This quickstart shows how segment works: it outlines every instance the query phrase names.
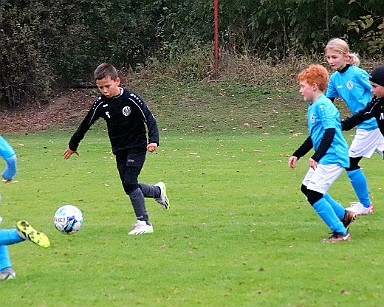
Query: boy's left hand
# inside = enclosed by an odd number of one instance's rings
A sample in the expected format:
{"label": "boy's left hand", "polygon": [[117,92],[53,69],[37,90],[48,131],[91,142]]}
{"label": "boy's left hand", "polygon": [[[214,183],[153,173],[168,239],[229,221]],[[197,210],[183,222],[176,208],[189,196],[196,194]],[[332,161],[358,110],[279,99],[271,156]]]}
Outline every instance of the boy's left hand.
{"label": "boy's left hand", "polygon": [[309,167],[310,167],[315,170],[317,168],[318,164],[314,159],[310,158],[309,157],[308,163]]}
{"label": "boy's left hand", "polygon": [[158,146],[157,145],[156,143],[149,143],[147,146],[147,150],[150,152],[152,152],[156,150]]}

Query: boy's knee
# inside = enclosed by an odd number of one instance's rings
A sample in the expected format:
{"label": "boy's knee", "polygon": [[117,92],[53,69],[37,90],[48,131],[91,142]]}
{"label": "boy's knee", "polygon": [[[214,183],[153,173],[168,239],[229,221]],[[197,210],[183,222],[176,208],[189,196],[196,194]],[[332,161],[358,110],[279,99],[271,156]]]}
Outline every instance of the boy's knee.
{"label": "boy's knee", "polygon": [[308,201],[312,206],[324,196],[323,194],[316,191],[310,190],[308,190],[308,192],[307,197]]}
{"label": "boy's knee", "polygon": [[306,197],[308,195],[308,191],[307,187],[303,184],[301,186],[301,191]]}
{"label": "boy's knee", "polygon": [[361,159],[362,158],[350,158],[350,166],[347,168],[346,169],[347,172],[352,171],[359,169],[360,169],[360,166],[358,165]]}
{"label": "boy's knee", "polygon": [[137,183],[128,183],[130,184],[125,184],[124,186],[124,190],[127,195],[129,195],[135,190],[139,188],[139,184]]}

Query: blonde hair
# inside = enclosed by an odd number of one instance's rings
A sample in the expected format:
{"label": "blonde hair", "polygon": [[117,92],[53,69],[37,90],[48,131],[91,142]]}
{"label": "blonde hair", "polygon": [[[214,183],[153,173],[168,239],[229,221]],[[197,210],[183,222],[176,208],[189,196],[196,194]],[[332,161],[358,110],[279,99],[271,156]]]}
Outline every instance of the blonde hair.
{"label": "blonde hair", "polygon": [[343,55],[347,56],[348,60],[347,61],[348,64],[356,66],[359,66],[360,62],[360,60],[357,54],[351,52],[349,47],[347,43],[343,40],[339,38],[332,38],[327,44],[325,48],[325,54],[328,50],[332,50],[340,53]]}
{"label": "blonde hair", "polygon": [[328,83],[329,79],[329,74],[327,70],[324,66],[316,64],[312,64],[308,68],[301,71],[297,78],[298,81],[305,81],[310,85],[312,85],[316,83],[319,89],[320,90],[324,92],[327,88]]}

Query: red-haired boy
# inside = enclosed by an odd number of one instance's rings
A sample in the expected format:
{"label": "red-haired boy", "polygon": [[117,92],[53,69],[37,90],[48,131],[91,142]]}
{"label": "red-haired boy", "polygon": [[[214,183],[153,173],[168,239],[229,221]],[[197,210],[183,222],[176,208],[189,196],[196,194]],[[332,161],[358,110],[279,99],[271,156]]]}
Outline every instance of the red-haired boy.
{"label": "red-haired boy", "polygon": [[349,225],[355,220],[355,213],[347,210],[332,198],[327,192],[330,187],[349,164],[348,151],[348,145],[342,134],[339,112],[332,102],[324,95],[329,79],[329,75],[326,69],[320,65],[312,65],[304,70],[298,75],[298,79],[300,86],[300,94],[303,96],[304,100],[309,102],[307,118],[308,122],[309,136],[304,142],[293,154],[289,159],[288,164],[289,168],[294,168],[298,160],[306,154],[313,148],[315,151],[308,161],[310,167],[303,180],[301,190],[317,213],[331,230],[333,234],[328,238],[324,239],[323,242],[330,242],[347,241],[351,240],[351,236],[348,231]]}

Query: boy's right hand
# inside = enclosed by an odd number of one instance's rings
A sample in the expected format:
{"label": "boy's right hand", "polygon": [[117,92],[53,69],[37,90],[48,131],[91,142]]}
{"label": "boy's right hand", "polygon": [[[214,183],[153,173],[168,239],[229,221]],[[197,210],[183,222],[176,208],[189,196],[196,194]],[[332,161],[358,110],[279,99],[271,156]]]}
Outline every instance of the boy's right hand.
{"label": "boy's right hand", "polygon": [[66,150],[64,152],[64,159],[66,160],[70,158],[72,154],[74,154],[75,153],[78,157],[79,155],[80,154],[76,151],[71,150],[69,147],[69,145]]}
{"label": "boy's right hand", "polygon": [[288,167],[293,169],[294,167],[295,169],[296,163],[298,159],[296,156],[291,156],[288,161]]}

